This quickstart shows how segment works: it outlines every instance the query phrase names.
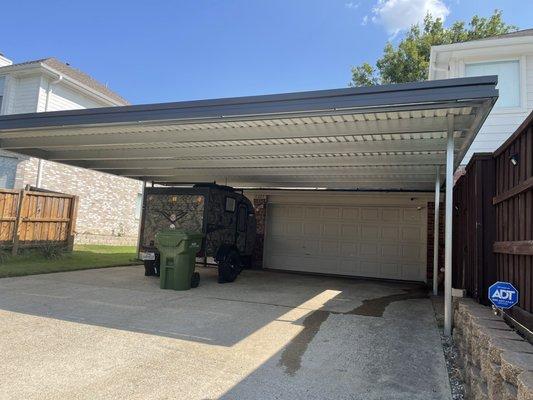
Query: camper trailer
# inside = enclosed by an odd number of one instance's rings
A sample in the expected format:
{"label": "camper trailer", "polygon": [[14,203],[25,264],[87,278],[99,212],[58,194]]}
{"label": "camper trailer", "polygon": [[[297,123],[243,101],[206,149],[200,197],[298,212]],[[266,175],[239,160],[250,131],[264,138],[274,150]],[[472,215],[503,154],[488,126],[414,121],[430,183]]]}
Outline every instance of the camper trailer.
{"label": "camper trailer", "polygon": [[201,248],[196,257],[213,257],[219,269],[219,282],[233,282],[242,269],[250,266],[255,239],[256,227],[255,213],[251,202],[241,193],[230,187],[214,184],[197,184],[190,188],[176,187],[145,187],[139,242],[139,258],[145,260],[146,275],[159,275],[159,256],[154,244],[155,236],[160,230],[169,228],[182,229],[188,232],[202,233],[204,237]]}

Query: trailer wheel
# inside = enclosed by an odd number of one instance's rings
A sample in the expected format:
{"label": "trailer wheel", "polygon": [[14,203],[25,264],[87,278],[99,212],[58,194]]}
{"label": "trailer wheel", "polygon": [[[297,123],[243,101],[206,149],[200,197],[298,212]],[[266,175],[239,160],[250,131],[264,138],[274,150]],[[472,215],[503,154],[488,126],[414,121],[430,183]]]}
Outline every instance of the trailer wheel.
{"label": "trailer wheel", "polygon": [[221,283],[233,282],[241,271],[242,267],[241,261],[239,253],[235,250],[230,250],[219,260],[218,265],[218,282]]}
{"label": "trailer wheel", "polygon": [[191,278],[191,288],[195,288],[199,286],[200,280],[200,274],[197,272],[193,272],[193,274]]}

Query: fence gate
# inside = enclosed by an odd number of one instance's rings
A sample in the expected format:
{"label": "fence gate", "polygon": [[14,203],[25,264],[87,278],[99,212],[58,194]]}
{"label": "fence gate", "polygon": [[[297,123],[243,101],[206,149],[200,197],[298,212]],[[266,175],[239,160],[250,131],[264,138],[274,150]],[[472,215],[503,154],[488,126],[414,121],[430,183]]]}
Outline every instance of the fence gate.
{"label": "fence gate", "polygon": [[0,246],[11,249],[15,255],[20,247],[34,247],[46,244],[51,244],[65,247],[72,251],[78,204],[78,197],[61,193],[26,190],[18,190],[0,189]]}

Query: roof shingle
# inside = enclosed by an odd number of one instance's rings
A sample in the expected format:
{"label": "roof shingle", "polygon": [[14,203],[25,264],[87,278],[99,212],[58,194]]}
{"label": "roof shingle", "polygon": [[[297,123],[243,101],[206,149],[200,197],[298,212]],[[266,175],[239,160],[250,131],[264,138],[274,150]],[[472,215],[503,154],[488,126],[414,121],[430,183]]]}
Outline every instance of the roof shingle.
{"label": "roof shingle", "polygon": [[51,57],[50,58],[46,58],[19,63],[11,65],[8,67],[43,64],[74,80],[75,80],[84,85],[101,94],[110,98],[115,101],[120,103],[123,105],[129,105],[130,103],[125,99],[113,91],[87,74],[66,64],[55,58]]}

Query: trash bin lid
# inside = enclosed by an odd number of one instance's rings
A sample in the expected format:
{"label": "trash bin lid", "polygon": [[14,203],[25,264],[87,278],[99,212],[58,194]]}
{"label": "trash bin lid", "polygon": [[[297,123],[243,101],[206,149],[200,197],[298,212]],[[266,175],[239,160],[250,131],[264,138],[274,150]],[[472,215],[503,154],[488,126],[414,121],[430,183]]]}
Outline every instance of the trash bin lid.
{"label": "trash bin lid", "polygon": [[160,231],[155,235],[155,239],[156,243],[162,246],[176,246],[183,240],[199,240],[203,238],[203,234],[199,233],[190,232],[180,229],[165,229]]}

